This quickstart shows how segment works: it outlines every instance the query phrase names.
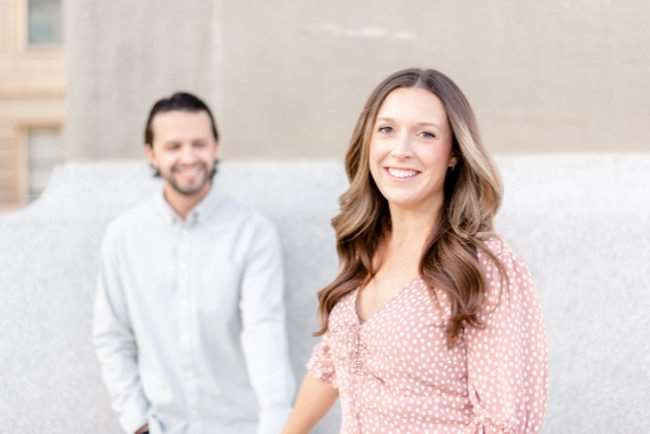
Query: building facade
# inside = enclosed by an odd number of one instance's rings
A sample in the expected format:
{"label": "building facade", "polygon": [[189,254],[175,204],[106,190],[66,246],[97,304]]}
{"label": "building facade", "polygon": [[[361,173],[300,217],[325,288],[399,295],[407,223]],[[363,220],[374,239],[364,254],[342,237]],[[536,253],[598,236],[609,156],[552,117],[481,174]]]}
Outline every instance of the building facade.
{"label": "building facade", "polygon": [[197,93],[213,107],[220,129],[225,159],[342,159],[356,118],[370,90],[389,73],[410,66],[434,68],[450,75],[466,93],[477,115],[486,146],[495,153],[649,152],[650,82],[648,2],[637,0],[621,3],[607,0],[540,2],[536,0],[473,2],[415,0],[406,7],[401,3],[387,0],[350,2],[339,0],[300,3],[185,0],[181,2],[114,0],[108,1],[0,0],[0,206],[24,205],[44,187],[49,168],[59,160],[142,159],[142,131],[147,111],[155,100],[180,89]]}
{"label": "building facade", "polygon": [[64,98],[65,90],[62,7],[61,0],[0,0],[0,210],[25,204],[37,196],[45,187],[52,167],[65,159],[65,151],[62,139],[62,134],[65,118]]}

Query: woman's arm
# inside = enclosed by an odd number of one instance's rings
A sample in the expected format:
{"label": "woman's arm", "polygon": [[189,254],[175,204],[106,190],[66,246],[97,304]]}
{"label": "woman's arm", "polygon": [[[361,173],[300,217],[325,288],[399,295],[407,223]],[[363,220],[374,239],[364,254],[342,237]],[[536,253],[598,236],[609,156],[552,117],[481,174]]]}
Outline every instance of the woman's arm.
{"label": "woman's arm", "polygon": [[488,306],[479,316],[483,323],[481,328],[467,328],[465,332],[467,352],[468,386],[469,399],[472,404],[473,432],[482,432],[486,434],[515,433],[540,433],[545,411],[548,388],[548,372],[547,351],[541,310],[532,277],[526,266],[514,256],[508,246],[499,240],[488,245],[507,270],[508,286],[501,288],[500,283],[500,270],[486,258],[481,258],[488,287]]}
{"label": "woman's arm", "polygon": [[294,407],[283,430],[283,434],[308,434],[316,423],[324,416],[334,403],[338,397],[338,390],[331,385],[323,381],[318,380],[308,373],[304,379],[299,391]]}

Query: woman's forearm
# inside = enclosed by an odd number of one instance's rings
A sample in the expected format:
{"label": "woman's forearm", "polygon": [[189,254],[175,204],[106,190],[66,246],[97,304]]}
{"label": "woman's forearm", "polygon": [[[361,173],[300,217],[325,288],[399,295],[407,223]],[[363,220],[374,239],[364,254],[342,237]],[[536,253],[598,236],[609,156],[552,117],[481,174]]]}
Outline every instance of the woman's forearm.
{"label": "woman's forearm", "polygon": [[308,434],[317,422],[324,416],[334,403],[338,397],[338,390],[330,385],[307,374],[304,379],[299,391],[295,404],[282,434]]}

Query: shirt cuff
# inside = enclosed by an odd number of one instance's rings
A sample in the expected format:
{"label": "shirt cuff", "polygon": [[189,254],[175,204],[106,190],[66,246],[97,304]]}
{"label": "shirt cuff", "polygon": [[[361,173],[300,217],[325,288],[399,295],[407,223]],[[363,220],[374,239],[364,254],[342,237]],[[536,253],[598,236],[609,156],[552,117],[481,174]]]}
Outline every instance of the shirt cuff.
{"label": "shirt cuff", "polygon": [[289,415],[292,410],[290,406],[279,406],[271,408],[260,410],[258,429],[257,430],[257,434],[276,434],[281,433],[288,419]]}
{"label": "shirt cuff", "polygon": [[119,417],[120,424],[127,434],[133,434],[144,425],[148,423],[148,409],[146,405],[140,404],[130,407],[121,413]]}

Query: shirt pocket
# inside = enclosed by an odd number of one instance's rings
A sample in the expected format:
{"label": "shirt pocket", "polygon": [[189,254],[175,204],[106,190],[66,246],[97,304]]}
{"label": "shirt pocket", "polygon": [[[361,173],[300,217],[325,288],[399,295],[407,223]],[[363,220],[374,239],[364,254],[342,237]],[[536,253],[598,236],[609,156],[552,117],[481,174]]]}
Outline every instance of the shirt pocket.
{"label": "shirt pocket", "polygon": [[228,317],[232,317],[238,311],[239,303],[241,281],[243,270],[242,265],[221,257],[220,260],[207,262],[198,268],[197,279],[198,308],[200,312],[209,316],[212,320],[216,319],[215,315]]}
{"label": "shirt pocket", "polygon": [[128,275],[127,280],[132,283],[138,294],[146,299],[165,300],[174,295],[179,284],[178,279],[180,269],[183,264],[173,258],[168,249],[164,248],[153,249],[145,254],[132,254],[125,257],[124,259]]}

